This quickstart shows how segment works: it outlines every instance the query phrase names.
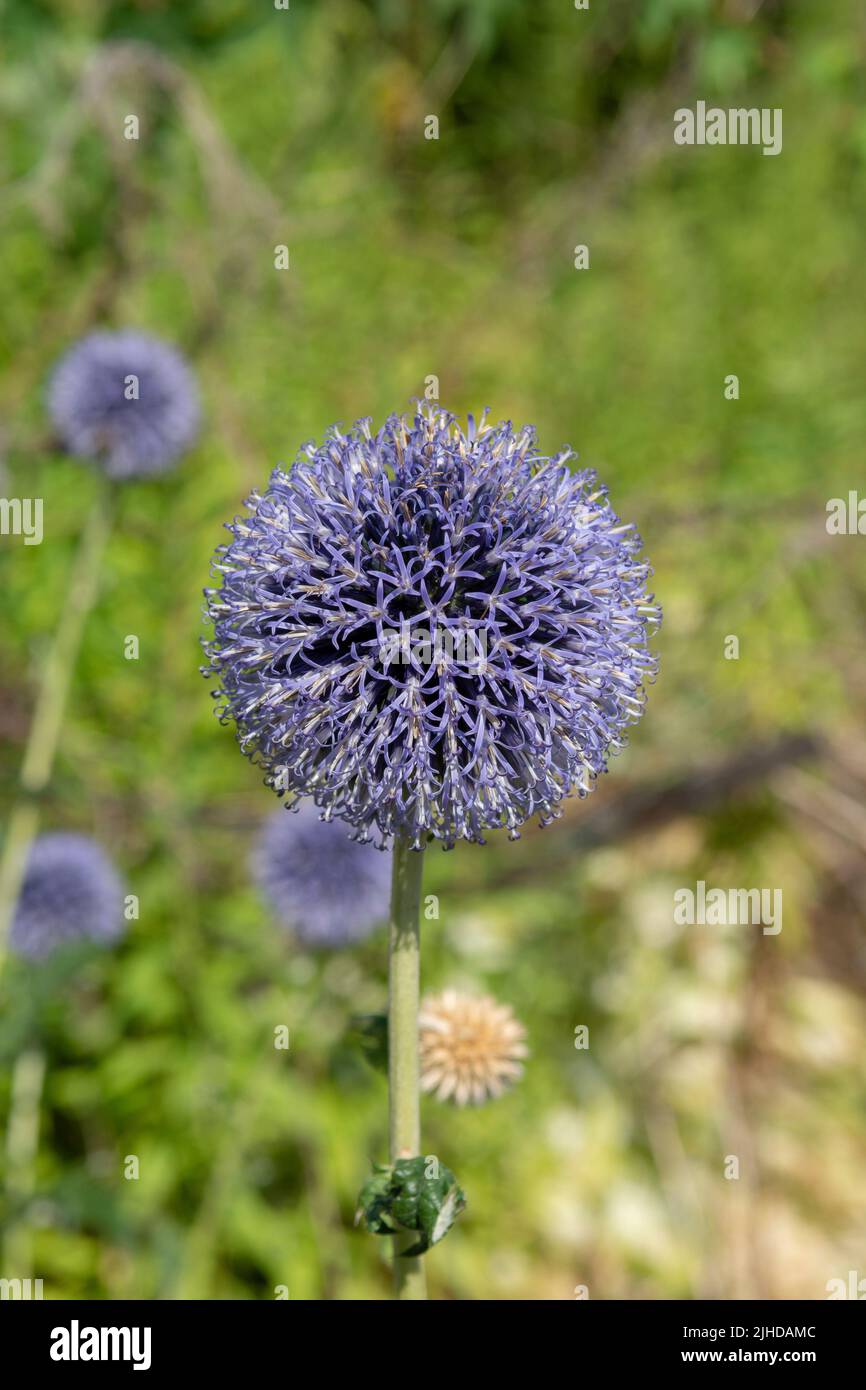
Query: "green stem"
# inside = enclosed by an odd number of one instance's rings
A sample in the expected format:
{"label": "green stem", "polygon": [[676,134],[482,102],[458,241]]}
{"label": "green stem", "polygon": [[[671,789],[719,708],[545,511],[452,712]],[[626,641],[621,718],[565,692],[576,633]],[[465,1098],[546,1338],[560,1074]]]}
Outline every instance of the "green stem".
{"label": "green stem", "polygon": [[0,862],[0,965],[3,958],[9,929],[20,891],[30,847],[39,826],[38,799],[50,780],[54,764],[72,676],[86,619],[95,599],[102,559],[110,527],[109,486],[101,481],[79,545],[68,587],[64,606],[43,670],[19,779],[20,795],[10,814]]}
{"label": "green stem", "polygon": [[32,1276],[32,1234],[27,1207],[35,1189],[35,1165],[38,1149],[39,1121],[45,1071],[45,1057],[38,1049],[20,1053],[13,1071],[6,1144],[6,1192],[8,1219],[4,1243],[3,1273],[5,1278],[28,1279]]}
{"label": "green stem", "polygon": [[[389,1134],[391,1163],[402,1157],[416,1157],[420,1151],[418,1019],[420,966],[420,903],[424,853],[410,849],[406,841],[398,838],[394,843],[389,938]],[[393,1237],[395,1297],[404,1300],[422,1300],[426,1298],[426,1283],[422,1260],[417,1257],[406,1257],[401,1252],[416,1242],[417,1233],[407,1231]]]}
{"label": "green stem", "polygon": [[245,1103],[237,1107],[208,1180],[204,1196],[195,1220],[187,1235],[183,1262],[174,1291],[168,1296],[182,1300],[208,1300],[211,1296],[211,1287],[224,1210],[229,1195],[237,1183],[249,1138],[248,1124],[254,1108],[246,1096]]}

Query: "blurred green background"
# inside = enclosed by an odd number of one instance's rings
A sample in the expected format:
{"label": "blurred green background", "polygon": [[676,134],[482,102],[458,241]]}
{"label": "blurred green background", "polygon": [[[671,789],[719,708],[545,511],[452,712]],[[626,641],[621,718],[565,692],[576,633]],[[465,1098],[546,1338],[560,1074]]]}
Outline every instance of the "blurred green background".
{"label": "blurred green background", "polygon": [[[27,1231],[47,1297],[239,1298],[375,1299],[389,1296],[386,1244],[352,1230],[355,1194],[387,1146],[385,1084],[344,1036],[350,1015],[380,1011],[386,996],[384,932],[350,954],[305,955],[275,927],[248,881],[248,846],[274,801],[218,722],[197,667],[210,557],[247,492],[332,422],[404,409],[435,374],[444,406],[535,423],[548,453],[569,441],[643,535],[666,617],[648,713],[602,787],[550,830],[428,857],[427,884],[442,910],[424,929],[424,986],[493,991],[526,1023],[532,1054],[524,1079],[506,1098],[473,1112],[425,1101],[423,1146],[457,1171],[471,1206],[427,1265],[432,1297],[482,1300],[600,1298],[825,1298],[827,1280],[866,1273],[866,1025],[865,539],[826,534],[826,501],[864,484],[865,13],[855,0],[611,0],[580,13],[566,0],[331,0],[327,3],[139,0],[8,0],[4,7],[0,224],[3,493],[44,498],[45,543],[2,538],[2,778],[9,807],[43,657],[95,486],[90,471],[56,451],[44,413],[44,381],[57,355],[93,325],[137,325],[174,341],[192,356],[205,399],[205,435],[174,475],[126,488],[79,663],[44,827],[93,833],[112,853],[142,908],[121,949],[59,969],[8,964],[0,989],[0,1116],[7,1116],[14,1059],[38,1046],[48,1060],[32,1195],[2,1208],[7,1230]],[[784,152],[768,159],[755,147],[681,148],[672,144],[673,110],[696,102],[784,109]],[[696,883],[784,890],[784,931],[674,926],[672,893]],[[275,1025],[291,1028],[290,1052],[272,1049]],[[121,138],[127,113],[141,119],[140,141]],[[126,635],[140,637],[140,660],[124,660]],[[575,245],[589,245],[590,269],[574,269]],[[277,244],[289,246],[290,270],[274,270]],[[577,1025],[590,1026],[590,1050],[574,1049]],[[423,139],[427,115],[439,116],[439,140]],[[728,373],[740,377],[740,400],[723,395]],[[123,1177],[128,1154],[140,1157],[140,1179]],[[729,1154],[740,1157],[740,1180],[723,1176]]]}

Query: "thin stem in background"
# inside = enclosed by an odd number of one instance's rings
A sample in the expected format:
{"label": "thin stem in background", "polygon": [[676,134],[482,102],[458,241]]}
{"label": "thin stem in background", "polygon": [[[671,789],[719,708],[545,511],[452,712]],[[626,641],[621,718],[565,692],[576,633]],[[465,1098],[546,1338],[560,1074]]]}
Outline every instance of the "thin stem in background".
{"label": "thin stem in background", "polygon": [[0,966],[4,957],[9,930],[19,895],[30,848],[39,826],[38,798],[48,784],[53,770],[73,672],[85,623],[96,596],[102,560],[110,528],[110,488],[102,479],[80,541],[62,612],[43,670],[19,779],[20,794],[10,813],[0,861]]}
{"label": "thin stem in background", "polygon": [[3,1273],[6,1278],[24,1280],[32,1277],[32,1232],[27,1207],[35,1189],[35,1164],[38,1150],[39,1122],[45,1072],[45,1058],[41,1051],[31,1049],[21,1053],[14,1065],[10,1106],[7,1129],[5,1163],[5,1185],[8,1219],[3,1251]]}
{"label": "thin stem in background", "polygon": [[[222,1142],[216,1154],[197,1213],[186,1235],[183,1261],[166,1296],[171,1299],[192,1300],[212,1298],[224,1212],[253,1141],[258,1113],[266,1103],[269,1087],[275,1079],[282,1080],[284,1063],[272,1045],[264,1058],[258,1057],[256,1068],[244,1081],[235,1099]],[[312,1236],[318,1248],[320,1243],[312,1188],[318,1180],[316,1165],[304,1151],[306,1145],[299,1141],[307,1179]],[[314,987],[309,990],[307,1007],[292,1024],[292,1032],[298,1035],[316,1009],[315,1001],[322,988],[322,973],[319,969]],[[320,1230],[325,1231],[327,1222],[318,1222]],[[332,1226],[339,1227],[339,1212]]]}
{"label": "thin stem in background", "polygon": [[[424,852],[410,849],[407,842],[398,838],[394,843],[389,938],[389,1012],[388,1016],[389,1062],[389,1134],[391,1163],[400,1158],[417,1156],[420,1150],[419,1061],[418,1028],[420,965],[420,905]],[[420,1257],[406,1257],[401,1252],[416,1242],[417,1234],[408,1230],[393,1237],[395,1297],[405,1300],[422,1300],[426,1298],[426,1279]]]}

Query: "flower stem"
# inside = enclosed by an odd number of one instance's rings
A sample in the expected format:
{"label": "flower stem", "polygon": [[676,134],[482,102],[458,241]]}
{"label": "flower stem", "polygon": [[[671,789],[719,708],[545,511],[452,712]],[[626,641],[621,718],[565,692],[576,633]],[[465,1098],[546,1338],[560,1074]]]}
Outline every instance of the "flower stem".
{"label": "flower stem", "polygon": [[0,860],[0,965],[3,958],[8,934],[23,879],[30,846],[38,830],[39,818],[38,799],[50,780],[58,745],[73,671],[86,619],[96,595],[102,558],[110,527],[110,487],[101,480],[80,541],[68,587],[64,606],[43,670],[19,779],[20,795],[10,814]]}
{"label": "flower stem", "polygon": [[[420,903],[424,853],[410,849],[407,841],[397,838],[393,850],[392,887],[389,934],[389,1130],[391,1163],[402,1157],[416,1157],[420,1149],[419,1068],[418,1025],[420,962]],[[426,1282],[421,1258],[402,1256],[401,1251],[411,1246],[418,1236],[407,1230],[393,1237],[395,1297],[405,1300],[422,1300],[426,1298]]]}
{"label": "flower stem", "polygon": [[39,1121],[45,1071],[45,1057],[39,1050],[29,1050],[20,1054],[14,1066],[6,1140],[6,1191],[8,1218],[3,1251],[3,1277],[14,1279],[30,1279],[32,1272],[32,1234],[27,1207],[35,1188],[35,1165],[38,1149]]}

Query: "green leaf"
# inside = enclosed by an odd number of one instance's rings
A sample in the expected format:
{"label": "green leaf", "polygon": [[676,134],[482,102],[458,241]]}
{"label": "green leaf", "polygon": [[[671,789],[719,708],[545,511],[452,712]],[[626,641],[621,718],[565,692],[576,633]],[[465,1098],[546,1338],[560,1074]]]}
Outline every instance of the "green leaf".
{"label": "green leaf", "polygon": [[400,1159],[393,1165],[373,1164],[373,1174],[361,1190],[355,1224],[363,1223],[372,1234],[389,1235],[400,1229],[416,1231],[419,1238],[403,1255],[414,1256],[422,1254],[445,1236],[466,1205],[466,1198],[453,1173],[433,1156],[419,1156],[409,1159]]}

